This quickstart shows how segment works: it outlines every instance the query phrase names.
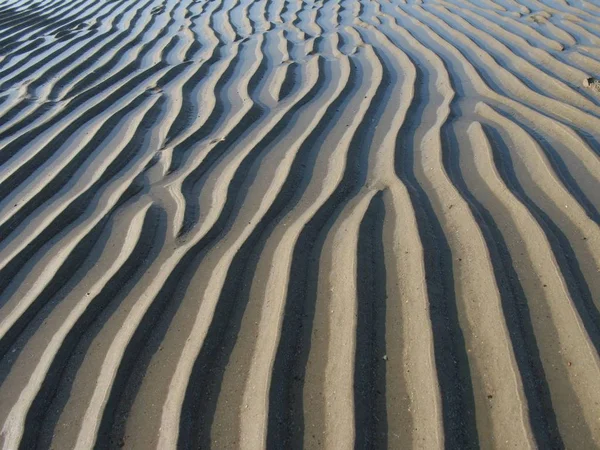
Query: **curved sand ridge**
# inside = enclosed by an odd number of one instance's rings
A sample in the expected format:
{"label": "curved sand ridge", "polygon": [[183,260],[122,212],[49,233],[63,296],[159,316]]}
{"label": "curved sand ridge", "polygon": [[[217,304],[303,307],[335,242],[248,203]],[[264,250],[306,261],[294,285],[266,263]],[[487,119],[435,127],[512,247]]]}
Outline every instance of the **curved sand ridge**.
{"label": "curved sand ridge", "polygon": [[581,82],[600,73],[600,3],[583,0],[424,0],[161,0],[5,0],[0,3],[0,439],[1,448],[424,448],[600,448],[600,83]]}

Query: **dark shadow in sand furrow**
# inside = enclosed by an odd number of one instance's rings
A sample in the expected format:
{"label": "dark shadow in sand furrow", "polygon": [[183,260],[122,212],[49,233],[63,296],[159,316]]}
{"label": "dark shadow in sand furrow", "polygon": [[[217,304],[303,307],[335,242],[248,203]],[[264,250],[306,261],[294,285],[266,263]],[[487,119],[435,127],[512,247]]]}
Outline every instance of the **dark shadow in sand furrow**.
{"label": "dark shadow in sand furrow", "polygon": [[[290,447],[296,449],[305,446],[305,429],[304,416],[308,410],[303,397],[308,358],[311,351],[311,340],[317,297],[317,284],[320,268],[319,259],[328,233],[343,210],[352,198],[356,196],[366,181],[369,156],[378,118],[382,113],[389,97],[389,85],[380,83],[370,104],[350,143],[346,159],[347,163],[341,180],[333,192],[306,225],[300,234],[294,250],[288,286],[288,296],[286,300],[280,340],[275,360],[269,397],[269,426],[266,446],[275,448]],[[330,107],[331,112],[340,109],[364,80],[365,75],[358,68],[354,58],[350,58],[351,70],[349,80],[338,100]],[[324,415],[324,411],[311,410],[310,415],[315,417]],[[323,416],[317,426],[324,427],[327,419]],[[322,429],[314,432],[322,433]]]}
{"label": "dark shadow in sand furrow", "polygon": [[[135,370],[125,367],[119,369],[123,395],[123,400],[116,400],[121,394],[115,394],[115,402],[120,402],[118,409],[120,418],[116,425],[117,430],[122,430],[130,407],[141,385],[142,378],[140,374],[145,372],[153,355],[158,349],[175,315],[191,279],[205,254],[218,242],[220,237],[230,229],[233,221],[237,216],[241,201],[239,197],[242,185],[248,182],[248,170],[260,158],[261,153],[278,134],[272,131],[258,147],[242,162],[229,186],[224,207],[217,221],[207,234],[187,252],[168,279],[143,321],[143,325],[137,332],[136,344],[131,344],[127,351],[136,355],[131,358],[135,361]],[[198,411],[205,411],[196,407],[200,395],[209,383],[195,371],[190,383],[195,386],[195,380],[204,380],[201,387],[190,388],[183,407],[180,435],[180,446],[186,446],[190,442],[195,440],[198,416]],[[203,348],[205,353],[207,348],[213,349],[210,343],[213,335],[221,336],[213,328],[209,333],[208,341]],[[227,298],[222,301],[215,314],[220,315],[224,309],[232,300]],[[198,363],[193,370],[202,371],[205,367]],[[117,434],[113,433],[113,439],[118,439],[120,431]],[[235,288],[236,282],[227,283]],[[204,361],[205,357],[200,356],[199,361]],[[244,261],[243,256],[236,259]]]}
{"label": "dark shadow in sand furrow", "polygon": [[[9,191],[23,182],[38,168],[53,155],[70,136],[85,125],[90,122],[117,101],[144,84],[147,79],[166,67],[165,63],[159,63],[142,72],[118,88],[112,93],[102,100],[88,109],[78,117],[68,124],[59,132],[33,157],[20,166],[18,170],[4,182],[13,187],[7,190],[2,186],[2,196],[6,196]],[[46,131],[70,114],[78,107],[108,86],[98,87],[98,91],[74,100],[67,108],[46,122],[32,129],[5,145],[0,153],[0,167],[20,151],[31,148],[30,144],[42,133]]]}
{"label": "dark shadow in sand furrow", "polygon": [[[386,350],[386,313],[387,309],[386,276],[383,235],[383,221],[386,214],[381,191],[372,200],[359,229],[357,277],[357,321],[354,381],[355,423],[356,436],[355,449],[387,448],[386,364],[385,360]],[[402,299],[389,299],[397,303]],[[390,343],[392,346],[399,343]]]}
{"label": "dark shadow in sand furrow", "polygon": [[396,146],[396,173],[407,187],[415,212],[419,233],[423,247],[424,263],[433,335],[435,360],[438,380],[440,386],[445,443],[447,449],[459,448],[464,449],[479,448],[479,442],[475,421],[473,389],[463,333],[459,321],[454,286],[452,254],[441,223],[435,212],[432,202],[424,188],[420,184],[415,173],[415,153],[418,149],[419,142],[415,142],[415,133],[424,118],[423,113],[429,101],[429,74],[412,61],[417,74],[414,97],[406,116],[407,118],[398,135]]}
{"label": "dark shadow in sand furrow", "polygon": [[[184,165],[191,149],[201,141],[205,139],[221,124],[226,112],[226,107],[227,99],[223,92],[228,84],[231,83],[237,65],[242,60],[238,52],[215,85],[214,91],[216,98],[215,104],[209,115],[203,124],[199,128],[177,145],[173,149],[171,162],[169,168],[169,173],[174,172]],[[199,109],[200,105],[193,105],[192,102],[185,101],[181,110],[169,131],[168,142],[183,132],[192,124],[195,117],[187,117],[190,113]],[[203,64],[198,74],[198,81],[205,77],[213,67],[214,64],[220,60],[223,46],[218,45],[209,59]],[[188,177],[198,178],[194,175],[188,174]]]}
{"label": "dark shadow in sand furrow", "polygon": [[[93,56],[82,61],[60,80],[58,80],[49,95],[50,99],[57,99],[64,86],[68,86],[70,89],[64,100],[75,97],[84,92],[92,86],[94,82],[103,76],[109,74],[111,70],[117,66],[127,52],[144,42],[144,37],[154,24],[156,20],[154,15],[133,38],[120,47],[121,43],[131,36],[131,30],[135,29],[142,16],[142,10],[152,4],[152,0],[142,5],[131,20],[128,30],[122,31],[95,51]],[[103,56],[112,53],[110,59],[98,67],[74,84],[72,82],[77,76],[84,72]],[[139,65],[128,64],[122,72],[126,74],[133,73]],[[114,23],[117,28],[119,23]]]}
{"label": "dark shadow in sand furrow", "polygon": [[[0,242],[4,241],[12,232],[25,222],[28,217],[38,208],[60,193],[65,186],[76,181],[72,178],[85,166],[87,161],[94,158],[104,142],[116,128],[126,126],[122,122],[124,118],[148,99],[148,95],[141,95],[108,119],[93,136],[76,154],[72,155],[63,168],[52,174],[44,186],[32,197],[9,219],[0,224]],[[0,185],[0,198],[4,199],[16,186],[15,182],[11,187],[10,178],[6,182]],[[27,171],[28,170],[24,170],[26,178]],[[19,174],[21,170],[14,173]]]}
{"label": "dark shadow in sand furrow", "polygon": [[[198,91],[201,86],[200,82],[204,80],[213,69],[215,64],[221,60],[223,47],[218,45],[213,50],[210,56],[186,81],[182,87],[182,103],[176,117],[167,133],[165,145],[167,145],[190,127],[196,119],[201,106],[198,100]],[[171,172],[182,166],[184,154],[190,149],[192,145],[205,138],[211,133],[206,127],[209,123],[214,127],[224,110],[221,104],[224,100],[218,93],[231,77],[236,64],[237,59],[234,59],[215,85],[214,91],[216,98],[216,103],[213,110],[203,125],[190,136],[174,148],[171,166],[168,170]]]}
{"label": "dark shadow in sand furrow", "polygon": [[[115,210],[138,194],[140,187],[132,184],[121,196],[115,206],[84,236],[80,239],[69,256],[55,274],[52,281],[38,296],[33,305],[20,316],[16,322],[5,334],[0,341],[0,385],[3,383],[17,357],[22,350],[23,346],[22,342],[26,341],[34,334],[41,323],[55,306],[55,296],[62,288],[70,283],[76,283],[85,278],[85,274],[78,270],[81,266],[81,261],[91,261],[98,256],[90,255],[94,247],[101,245],[103,237],[102,233]],[[7,299],[11,296],[26,273],[22,273],[13,279],[14,284],[9,292],[5,292]],[[34,264],[31,260],[25,268],[29,269]],[[64,229],[62,235],[66,234],[70,230]]]}
{"label": "dark shadow in sand furrow", "polygon": [[[110,30],[90,42],[82,49],[56,65],[49,70],[61,70],[68,64],[73,65],[72,69],[54,83],[48,96],[49,100],[7,128],[0,131],[0,139],[5,139],[27,127],[43,117],[47,112],[52,110],[61,90],[72,84],[73,80],[91,66],[109,51],[114,51],[115,47],[129,35],[129,31],[123,31],[95,50],[94,54],[82,60],[78,60],[84,51],[92,49],[99,45],[104,40],[118,29],[118,23],[124,12],[115,17],[114,22]],[[95,80],[107,73],[112,69],[123,55],[122,51],[117,50],[113,58],[89,75],[90,80]],[[14,107],[1,118],[5,121],[35,100],[29,99],[21,102]],[[141,8],[131,20],[129,28],[134,28],[141,15]],[[27,89],[33,95],[36,86],[35,81]],[[78,91],[74,88],[67,98],[71,98]],[[142,8],[151,3],[147,2]],[[76,86],[82,86],[79,82]],[[140,35],[144,34],[143,29]]]}
{"label": "dark shadow in sand furrow", "polygon": [[[40,119],[42,117],[48,112],[52,110],[54,106],[53,102],[44,102],[33,110],[28,112],[25,116],[18,120],[13,124],[0,130],[0,141],[5,139],[19,132],[24,128]],[[2,115],[0,115],[0,123],[6,124],[15,119],[25,110],[38,101],[32,98],[26,98],[15,104]],[[2,157],[2,149],[0,149],[0,160]]]}
{"label": "dark shadow in sand furrow", "polygon": [[[26,431],[21,445],[22,449],[35,447],[39,448],[49,447],[51,435],[45,434],[39,435],[43,428],[48,431],[56,426],[59,416],[58,411],[62,411],[67,399],[64,395],[58,398],[54,397],[58,390],[59,384],[64,383],[65,378],[72,379],[72,377],[64,377],[64,370],[85,333],[89,334],[89,328],[99,330],[101,324],[95,322],[103,313],[115,310],[118,306],[118,299],[122,299],[125,293],[134,285],[133,281],[143,273],[142,267],[146,266],[154,248],[159,247],[162,240],[159,223],[165,222],[164,212],[153,206],[146,214],[140,238],[130,256],[93,300],[83,314],[69,331],[62,345],[56,355],[41,388],[32,405],[27,416],[25,427]],[[50,403],[54,406],[53,411],[49,412]]]}
{"label": "dark shadow in sand furrow", "polygon": [[[18,286],[14,278],[25,265],[52,239],[59,235],[64,235],[75,222],[94,213],[92,207],[98,200],[102,188],[128,167],[145,144],[145,135],[160,113],[160,102],[156,103],[147,113],[135,135],[127,146],[109,166],[100,178],[62,212],[37,236],[0,272],[0,292],[8,299]],[[46,288],[50,294],[39,296],[36,302],[34,302],[5,336],[0,344],[0,354],[4,353],[12,341],[38,310],[43,306],[44,300],[51,296],[50,292],[54,293],[58,287],[52,283]],[[131,184],[121,198],[140,190],[139,175]],[[67,259],[61,269],[72,275],[76,259],[72,257]]]}
{"label": "dark shadow in sand furrow", "polygon": [[[597,209],[582,190],[564,162],[558,150],[554,149],[547,140],[540,133],[520,119],[518,126],[527,132],[536,142],[546,157],[556,175],[566,190],[570,193],[573,198],[586,213],[589,218],[600,226],[600,214]],[[516,117],[506,112],[499,108],[494,108],[494,110],[511,121],[516,121]]]}
{"label": "dark shadow in sand furrow", "polygon": [[[268,114],[268,109],[260,104],[257,100],[256,92],[259,86],[263,81],[269,68],[267,61],[263,59],[256,71],[251,77],[248,86],[248,93],[253,102],[252,106],[227,135],[213,147],[198,166],[186,176],[182,184],[182,193],[186,201],[184,217],[180,235],[184,235],[196,225],[200,215],[199,195],[206,179],[212,170],[214,165],[233,149],[236,141],[246,134],[256,126],[260,126],[261,120]],[[237,55],[234,63],[229,66],[226,72],[216,85],[215,92],[219,92],[217,102],[210,116],[202,127],[194,135],[200,139],[208,137],[223,119],[225,99],[223,92],[228,85],[234,82],[233,74],[237,63],[241,56]],[[310,100],[311,95],[307,95],[294,106],[267,134],[257,148],[262,149],[280,133],[287,126],[289,117]],[[319,82],[312,92],[319,87]],[[251,153],[257,153],[255,148]]]}
{"label": "dark shadow in sand furrow", "polygon": [[[564,448],[558,429],[549,389],[541,359],[539,350],[526,297],[514,267],[508,246],[494,219],[488,210],[473,194],[467,186],[459,165],[460,153],[460,145],[452,129],[452,122],[447,122],[442,129],[443,140],[446,144],[443,159],[445,170],[456,189],[466,201],[483,236],[491,258],[494,275],[499,291],[502,304],[503,316],[510,338],[510,346],[515,356],[518,372],[524,385],[523,389],[526,399],[530,422],[536,443],[540,448],[555,449]],[[455,102],[450,105],[457,116],[461,114]]]}
{"label": "dark shadow in sand furrow", "polygon": [[497,148],[497,152],[501,157],[504,182],[515,195],[530,211],[543,230],[547,237],[568,289],[591,341],[600,353],[600,312],[595,305],[590,289],[581,270],[579,261],[571,244],[565,234],[546,212],[531,199],[526,190],[521,184],[515,172],[514,165],[507,146],[501,134],[494,128],[487,125],[482,126],[489,139]]}
{"label": "dark shadow in sand furrow", "polygon": [[[193,448],[197,445],[210,447],[210,432],[213,422],[218,396],[226,366],[236,341],[244,311],[248,301],[250,282],[256,266],[256,260],[260,254],[271,231],[300,196],[299,187],[303,190],[307,184],[302,182],[305,174],[310,172],[314,164],[314,155],[304,155],[314,149],[314,140],[309,137],[298,151],[286,180],[275,200],[241,248],[233,260],[216,309],[214,318],[194,368],[193,384],[189,385],[183,408],[191,422],[187,424],[182,421],[180,433],[180,444],[185,448]],[[319,79],[311,91],[300,100],[268,133],[255,150],[258,154],[243,161],[254,164],[258,156],[267,149],[274,140],[283,135],[293,121],[294,116],[323,89],[327,82],[323,74],[324,70],[321,60]],[[247,169],[239,168],[235,175],[247,178]],[[191,411],[203,411],[195,420],[191,420]],[[244,184],[251,182],[247,179]]]}
{"label": "dark shadow in sand furrow", "polygon": [[[140,6],[140,8],[131,20],[129,24],[130,29],[117,33],[127,10],[121,12],[112,18],[112,23],[110,28],[87,42],[74,52],[49,68],[45,73],[45,79],[52,77],[67,67],[72,67],[69,71],[59,79],[55,81],[49,94],[49,99],[56,99],[59,91],[64,88],[71,86],[73,79],[82,73],[105,55],[107,50],[114,51],[118,44],[131,34],[130,30],[134,28],[141,15],[141,11],[151,3],[151,0]],[[30,86],[34,88],[40,85],[44,80],[44,78],[35,81]],[[96,23],[100,23],[108,14],[96,18]],[[102,75],[96,72],[96,78]],[[50,62],[56,57],[53,54]],[[84,55],[92,50],[92,54]]]}
{"label": "dark shadow in sand furrow", "polygon": [[[560,270],[566,282],[568,291],[592,341],[597,347],[599,342],[598,337],[597,318],[598,314],[593,305],[586,304],[586,284],[579,284],[584,280],[580,270],[576,266],[574,274],[570,271],[573,263],[577,264],[573,251],[564,235],[545,213],[528,197],[524,189],[519,182],[515,173],[509,150],[499,132],[489,125],[482,124],[483,129],[491,145],[495,165],[505,184],[530,212],[545,233]],[[572,432],[581,442],[592,443],[591,432],[583,419],[571,421],[578,428]],[[581,406],[574,400],[575,409],[581,411]],[[552,418],[556,416],[550,415],[548,425],[552,424]],[[594,308],[595,314],[589,312],[590,306]],[[572,389],[565,384],[562,389]],[[569,398],[576,399],[574,392]],[[569,379],[565,372],[564,379]],[[566,250],[562,245],[567,245]],[[555,345],[560,346],[557,341]],[[579,293],[583,290],[583,295]],[[527,306],[526,302],[523,307]]]}
{"label": "dark shadow in sand furrow", "polygon": [[[100,8],[97,8],[86,11],[84,15],[80,12],[76,13],[72,16],[68,16],[52,18],[47,19],[49,26],[40,29],[39,24],[34,28],[36,32],[26,38],[30,41],[42,39],[48,34],[54,35],[57,40],[51,40],[44,45],[36,46],[26,57],[30,59],[42,54],[47,50],[50,50],[56,46],[57,42],[61,42],[61,30],[76,30],[82,26],[96,14]],[[2,87],[6,87],[6,83],[13,84],[17,83],[19,79],[17,78],[10,83],[10,80],[2,83]],[[0,73],[0,77],[6,77],[12,70],[8,68],[8,73]],[[23,53],[19,51],[16,54],[8,55],[8,60],[17,55]],[[117,8],[120,5],[115,5],[111,11]],[[0,46],[4,43],[0,40]],[[103,17],[109,14],[102,14]],[[9,39],[15,39],[14,36]],[[85,36],[80,38],[85,39]]]}
{"label": "dark shadow in sand furrow", "polygon": [[[467,29],[454,17],[447,17],[434,8],[425,8],[428,12],[443,23],[446,28],[455,30],[468,40],[471,46],[464,44],[465,51],[460,50],[468,60],[467,54],[473,51],[481,58],[481,53],[484,53],[500,65],[509,73],[534,93],[547,99],[567,104],[571,107],[587,114],[593,114],[593,112],[580,107],[573,103],[566,103],[565,98],[554,94],[546,88],[542,88],[536,81],[537,76],[533,77],[520,65],[522,64],[517,58],[522,59],[533,66],[541,72],[563,84],[567,84],[567,80],[562,79],[541,64],[525,58],[523,55],[513,52],[511,48],[514,44],[508,45],[487,30],[482,30],[506,49],[498,50],[486,42],[473,31]],[[598,103],[597,99],[592,96],[588,96],[586,91],[576,93],[585,97],[588,101]],[[468,20],[452,11],[450,13],[470,24]],[[455,39],[452,45],[459,50],[458,43]],[[481,63],[479,71],[484,72],[485,65]],[[475,58],[470,62],[475,66]],[[574,94],[573,86],[568,86],[572,90]],[[504,95],[511,97],[505,91]],[[511,64],[507,61],[515,61]],[[489,74],[486,78],[492,78]]]}

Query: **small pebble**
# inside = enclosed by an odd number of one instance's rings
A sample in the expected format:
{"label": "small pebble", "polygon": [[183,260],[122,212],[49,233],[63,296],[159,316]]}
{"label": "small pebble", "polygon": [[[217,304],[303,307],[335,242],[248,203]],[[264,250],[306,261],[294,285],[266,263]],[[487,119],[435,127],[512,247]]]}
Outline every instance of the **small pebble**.
{"label": "small pebble", "polygon": [[583,80],[583,86],[586,87],[590,87],[594,82],[594,78],[592,77],[588,77]]}

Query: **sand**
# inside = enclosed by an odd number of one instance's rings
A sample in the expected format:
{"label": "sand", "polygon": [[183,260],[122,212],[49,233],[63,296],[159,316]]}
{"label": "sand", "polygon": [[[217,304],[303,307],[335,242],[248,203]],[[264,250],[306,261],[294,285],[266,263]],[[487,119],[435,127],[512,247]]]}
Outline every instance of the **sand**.
{"label": "sand", "polygon": [[74,449],[109,448],[322,449],[379,448],[452,449],[600,449],[600,2],[585,0],[0,0],[0,449]]}

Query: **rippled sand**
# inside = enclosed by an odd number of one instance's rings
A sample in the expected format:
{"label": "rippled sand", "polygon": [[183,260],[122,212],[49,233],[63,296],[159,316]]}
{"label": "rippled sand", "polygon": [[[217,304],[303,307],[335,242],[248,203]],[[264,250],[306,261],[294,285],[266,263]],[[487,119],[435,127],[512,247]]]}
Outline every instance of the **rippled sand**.
{"label": "rippled sand", "polygon": [[85,449],[92,448],[339,449],[600,448],[600,81],[600,3],[596,0],[259,0],[0,0],[0,446],[6,450],[21,448]]}

